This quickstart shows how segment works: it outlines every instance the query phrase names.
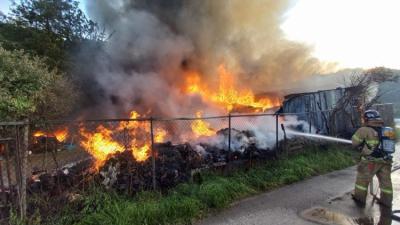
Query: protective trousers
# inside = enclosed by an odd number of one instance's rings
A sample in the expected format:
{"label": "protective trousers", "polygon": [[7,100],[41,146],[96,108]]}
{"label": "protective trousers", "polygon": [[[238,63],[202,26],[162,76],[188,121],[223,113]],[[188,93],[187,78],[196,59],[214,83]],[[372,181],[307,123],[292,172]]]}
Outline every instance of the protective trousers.
{"label": "protective trousers", "polygon": [[373,161],[367,160],[361,160],[358,166],[357,171],[357,177],[355,187],[354,197],[361,202],[365,203],[368,191],[368,186],[374,175],[376,175],[378,179],[381,192],[380,198],[380,202],[387,207],[391,207],[392,203],[393,194],[391,178],[391,162],[382,160]]}

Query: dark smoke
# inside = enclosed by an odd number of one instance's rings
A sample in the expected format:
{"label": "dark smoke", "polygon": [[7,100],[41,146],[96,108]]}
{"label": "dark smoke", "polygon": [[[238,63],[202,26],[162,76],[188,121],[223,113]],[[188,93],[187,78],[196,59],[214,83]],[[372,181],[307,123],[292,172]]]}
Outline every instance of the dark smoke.
{"label": "dark smoke", "polygon": [[[92,68],[85,80],[93,86],[88,89],[88,96],[95,99],[96,111],[103,111],[102,116],[115,117],[122,117],[132,110],[137,110],[141,113],[149,112],[153,115],[171,116],[186,115],[193,115],[196,110],[207,108],[198,97],[189,97],[182,94],[181,88],[185,79],[183,72],[188,69],[199,71],[210,86],[215,85],[217,67],[222,63],[237,76],[238,83],[245,85],[257,92],[278,92],[283,88],[287,89],[291,85],[288,81],[296,81],[315,73],[319,73],[325,69],[320,62],[310,55],[311,49],[301,44],[286,40],[280,28],[284,13],[289,5],[289,1],[263,0],[232,0],[228,1],[208,0],[194,1],[180,0],[117,0],[113,1],[103,0],[87,1],[87,7],[90,17],[104,26],[111,36],[101,49],[97,48],[82,49],[81,54],[92,55],[91,60]],[[207,113],[217,113],[218,109],[208,108]]]}

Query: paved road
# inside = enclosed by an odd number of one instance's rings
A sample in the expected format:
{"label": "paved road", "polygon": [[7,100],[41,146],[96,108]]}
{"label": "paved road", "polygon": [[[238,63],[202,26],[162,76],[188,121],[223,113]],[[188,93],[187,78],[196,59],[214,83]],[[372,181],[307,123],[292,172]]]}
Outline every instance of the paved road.
{"label": "paved road", "polygon": [[[276,190],[249,198],[236,203],[230,208],[207,218],[197,224],[200,225],[285,225],[301,225],[316,224],[304,219],[298,215],[303,211],[311,208],[320,206],[330,211],[337,212],[347,217],[358,218],[371,217],[375,222],[362,224],[374,224],[380,218],[380,207],[370,199],[368,204],[364,209],[357,207],[351,199],[349,193],[353,188],[356,174],[355,167],[351,167],[343,170],[337,171],[324,175],[312,178],[304,181],[280,188]],[[400,209],[400,169],[392,174],[394,190],[394,209]],[[399,153],[395,161],[399,161]],[[400,150],[400,144],[396,148]],[[394,221],[392,224],[400,224]]]}

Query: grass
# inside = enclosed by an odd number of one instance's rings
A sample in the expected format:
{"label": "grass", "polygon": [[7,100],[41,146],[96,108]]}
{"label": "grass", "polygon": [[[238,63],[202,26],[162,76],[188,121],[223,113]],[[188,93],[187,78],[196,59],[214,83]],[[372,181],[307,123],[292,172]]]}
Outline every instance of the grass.
{"label": "grass", "polygon": [[344,168],[355,164],[355,152],[345,148],[336,146],[323,150],[312,149],[284,160],[269,161],[264,165],[253,168],[247,171],[239,171],[227,176],[223,176],[213,173],[203,174],[203,180],[201,184],[189,183],[180,184],[163,195],[155,192],[144,192],[137,194],[134,198],[103,191],[99,188],[93,188],[78,201],[70,204],[57,216],[50,220],[48,224],[61,224],[98,225],[107,224],[124,225],[183,224],[189,224],[205,215],[211,211],[221,209],[228,206],[233,202],[242,198],[279,187],[317,175]]}

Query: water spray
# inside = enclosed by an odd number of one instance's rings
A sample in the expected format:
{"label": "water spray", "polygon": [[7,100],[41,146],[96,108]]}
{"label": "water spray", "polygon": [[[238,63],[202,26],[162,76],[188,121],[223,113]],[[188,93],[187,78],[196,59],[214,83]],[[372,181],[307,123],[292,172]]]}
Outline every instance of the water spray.
{"label": "water spray", "polygon": [[286,129],[287,134],[291,134],[297,136],[310,137],[308,138],[322,139],[327,141],[338,142],[346,144],[352,144],[352,141],[350,140],[334,137],[327,136],[323,135],[307,133],[304,133],[288,129]]}

